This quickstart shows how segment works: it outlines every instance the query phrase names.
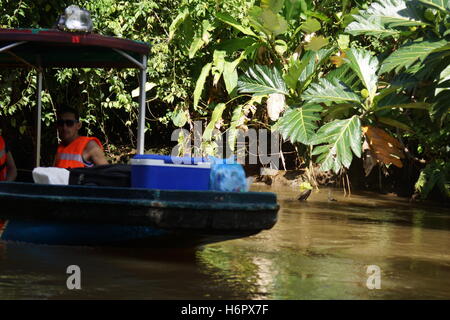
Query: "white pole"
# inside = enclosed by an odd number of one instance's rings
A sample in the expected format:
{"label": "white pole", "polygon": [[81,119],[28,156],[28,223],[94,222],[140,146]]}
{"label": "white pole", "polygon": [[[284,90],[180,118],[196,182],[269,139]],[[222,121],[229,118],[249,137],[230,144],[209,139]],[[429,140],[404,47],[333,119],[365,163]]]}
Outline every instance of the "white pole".
{"label": "white pole", "polygon": [[41,119],[42,105],[41,101],[42,81],[42,70],[40,67],[38,70],[38,82],[37,103],[37,129],[36,150],[36,167],[40,166],[41,144]]}
{"label": "white pole", "polygon": [[137,147],[137,151],[139,155],[144,154],[145,138],[145,123],[146,105],[145,107],[146,99],[146,93],[145,89],[146,83],[147,56],[143,54],[142,59],[142,65],[143,67],[140,72],[140,85],[139,108],[138,128]]}

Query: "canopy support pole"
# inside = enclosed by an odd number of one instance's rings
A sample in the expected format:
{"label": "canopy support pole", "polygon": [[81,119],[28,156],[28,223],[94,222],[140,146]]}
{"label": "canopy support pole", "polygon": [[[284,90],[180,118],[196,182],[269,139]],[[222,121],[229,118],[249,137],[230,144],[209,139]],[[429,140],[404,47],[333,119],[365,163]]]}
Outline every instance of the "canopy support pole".
{"label": "canopy support pole", "polygon": [[41,149],[41,125],[42,113],[41,115],[42,109],[42,100],[41,102],[42,94],[41,95],[42,87],[42,68],[37,68],[38,74],[38,80],[37,101],[37,128],[36,149],[36,167],[40,167]]}
{"label": "canopy support pole", "polygon": [[146,69],[146,60],[145,63],[141,63],[134,58],[130,55],[118,49],[112,48],[112,50],[116,51],[118,53],[123,56],[127,59],[133,63],[137,66],[142,70],[142,69]]}
{"label": "canopy support pole", "polygon": [[145,138],[145,124],[146,104],[145,106],[146,100],[146,93],[145,89],[146,81],[147,59],[147,55],[142,55],[142,67],[140,71],[140,84],[139,107],[138,129],[137,144],[137,154],[144,154]]}
{"label": "canopy support pole", "polygon": [[2,52],[10,49],[17,46],[27,42],[28,41],[23,41],[19,42],[16,42],[1,48],[0,47],[0,52]]}

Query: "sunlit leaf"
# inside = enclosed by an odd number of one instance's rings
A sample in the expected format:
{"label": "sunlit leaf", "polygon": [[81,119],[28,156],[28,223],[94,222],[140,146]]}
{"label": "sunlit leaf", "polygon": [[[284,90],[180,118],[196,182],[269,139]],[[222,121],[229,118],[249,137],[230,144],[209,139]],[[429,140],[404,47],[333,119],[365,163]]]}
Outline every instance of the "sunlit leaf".
{"label": "sunlit leaf", "polygon": [[334,102],[338,103],[347,102],[360,102],[360,97],[356,94],[350,90],[350,88],[341,81],[335,78],[329,80],[322,78],[316,83],[311,84],[309,88],[302,94],[302,97],[305,101],[318,103],[323,102]]}
{"label": "sunlit leaf", "polygon": [[348,58],[350,68],[356,73],[364,85],[367,89],[369,93],[369,98],[372,100],[375,95],[377,88],[378,77],[376,74],[379,64],[377,58],[373,56],[367,51],[363,49],[358,49],[352,48],[347,51],[347,60]]}
{"label": "sunlit leaf", "polygon": [[324,171],[332,170],[337,174],[343,167],[350,168],[354,153],[357,157],[361,157],[361,128],[360,121],[358,116],[354,116],[344,120],[335,120],[326,124],[319,129],[310,143],[313,145],[321,145],[314,148],[312,155],[318,155],[317,162],[321,164],[320,169]]}
{"label": "sunlit leaf", "polygon": [[251,93],[254,95],[267,95],[273,93],[278,93],[286,95],[288,94],[288,90],[279,70],[276,67],[272,68],[262,65],[256,65],[250,68],[244,75],[240,77],[238,83],[239,91],[243,93]]}
{"label": "sunlit leaf", "polygon": [[317,123],[321,119],[319,114],[323,108],[319,105],[305,105],[298,108],[290,109],[284,114],[272,128],[272,130],[279,131],[285,140],[288,139],[293,143],[299,142],[304,144],[309,145],[315,134],[315,132],[318,126]]}
{"label": "sunlit leaf", "polygon": [[208,63],[203,67],[200,75],[198,79],[197,78],[196,86],[194,92],[194,100],[193,105],[195,109],[198,105],[199,100],[203,91],[205,82],[208,75],[211,69],[212,65],[212,63]]}
{"label": "sunlit leaf", "polygon": [[305,45],[305,49],[308,50],[317,51],[324,47],[328,45],[329,42],[328,39],[322,36],[315,36],[311,39],[312,40]]}
{"label": "sunlit leaf", "polygon": [[300,29],[306,33],[312,33],[317,31],[321,29],[321,25],[319,21],[317,19],[313,18],[309,18],[301,25]]}
{"label": "sunlit leaf", "polygon": [[274,12],[275,13],[279,13],[283,7],[284,5],[285,0],[261,0],[260,7],[264,9],[268,9]]}
{"label": "sunlit leaf", "polygon": [[440,48],[446,45],[447,41],[443,40],[439,41],[421,41],[419,40],[406,45],[393,52],[388,58],[384,60],[380,69],[380,73],[385,73],[394,70],[398,72],[403,68],[408,68],[420,59],[422,61],[431,53],[436,49]]}
{"label": "sunlit leaf", "polygon": [[216,14],[216,18],[225,23],[231,26],[245,34],[250,36],[254,36],[256,37],[255,33],[250,29],[241,25],[239,22],[229,15],[224,13],[219,12],[217,13]]}
{"label": "sunlit leaf", "polygon": [[216,124],[222,117],[223,112],[226,106],[224,103],[219,103],[215,108],[212,114],[211,119],[204,131],[202,138],[203,141],[211,141],[212,137],[213,130],[215,129]]}

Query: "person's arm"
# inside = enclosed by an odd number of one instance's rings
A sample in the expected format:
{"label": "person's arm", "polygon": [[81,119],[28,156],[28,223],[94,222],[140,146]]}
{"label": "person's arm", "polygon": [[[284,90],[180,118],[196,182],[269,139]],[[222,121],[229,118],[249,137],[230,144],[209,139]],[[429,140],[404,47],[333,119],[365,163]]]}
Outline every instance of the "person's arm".
{"label": "person's arm", "polygon": [[98,145],[95,141],[90,141],[87,145],[85,150],[86,154],[86,160],[90,162],[94,163],[94,165],[103,165],[108,164],[108,162],[103,151]]}
{"label": "person's arm", "polygon": [[6,168],[7,168],[6,181],[13,181],[16,179],[17,175],[17,170],[14,159],[10,151],[7,153]]}

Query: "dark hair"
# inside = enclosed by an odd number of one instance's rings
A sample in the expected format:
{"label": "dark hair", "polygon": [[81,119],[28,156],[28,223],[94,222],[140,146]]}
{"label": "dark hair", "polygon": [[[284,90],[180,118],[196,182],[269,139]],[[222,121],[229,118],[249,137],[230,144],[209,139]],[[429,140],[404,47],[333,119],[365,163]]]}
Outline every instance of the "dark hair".
{"label": "dark hair", "polygon": [[67,106],[62,106],[58,109],[57,116],[59,117],[65,113],[70,113],[74,114],[76,120],[79,121],[79,114],[78,110],[75,109]]}

